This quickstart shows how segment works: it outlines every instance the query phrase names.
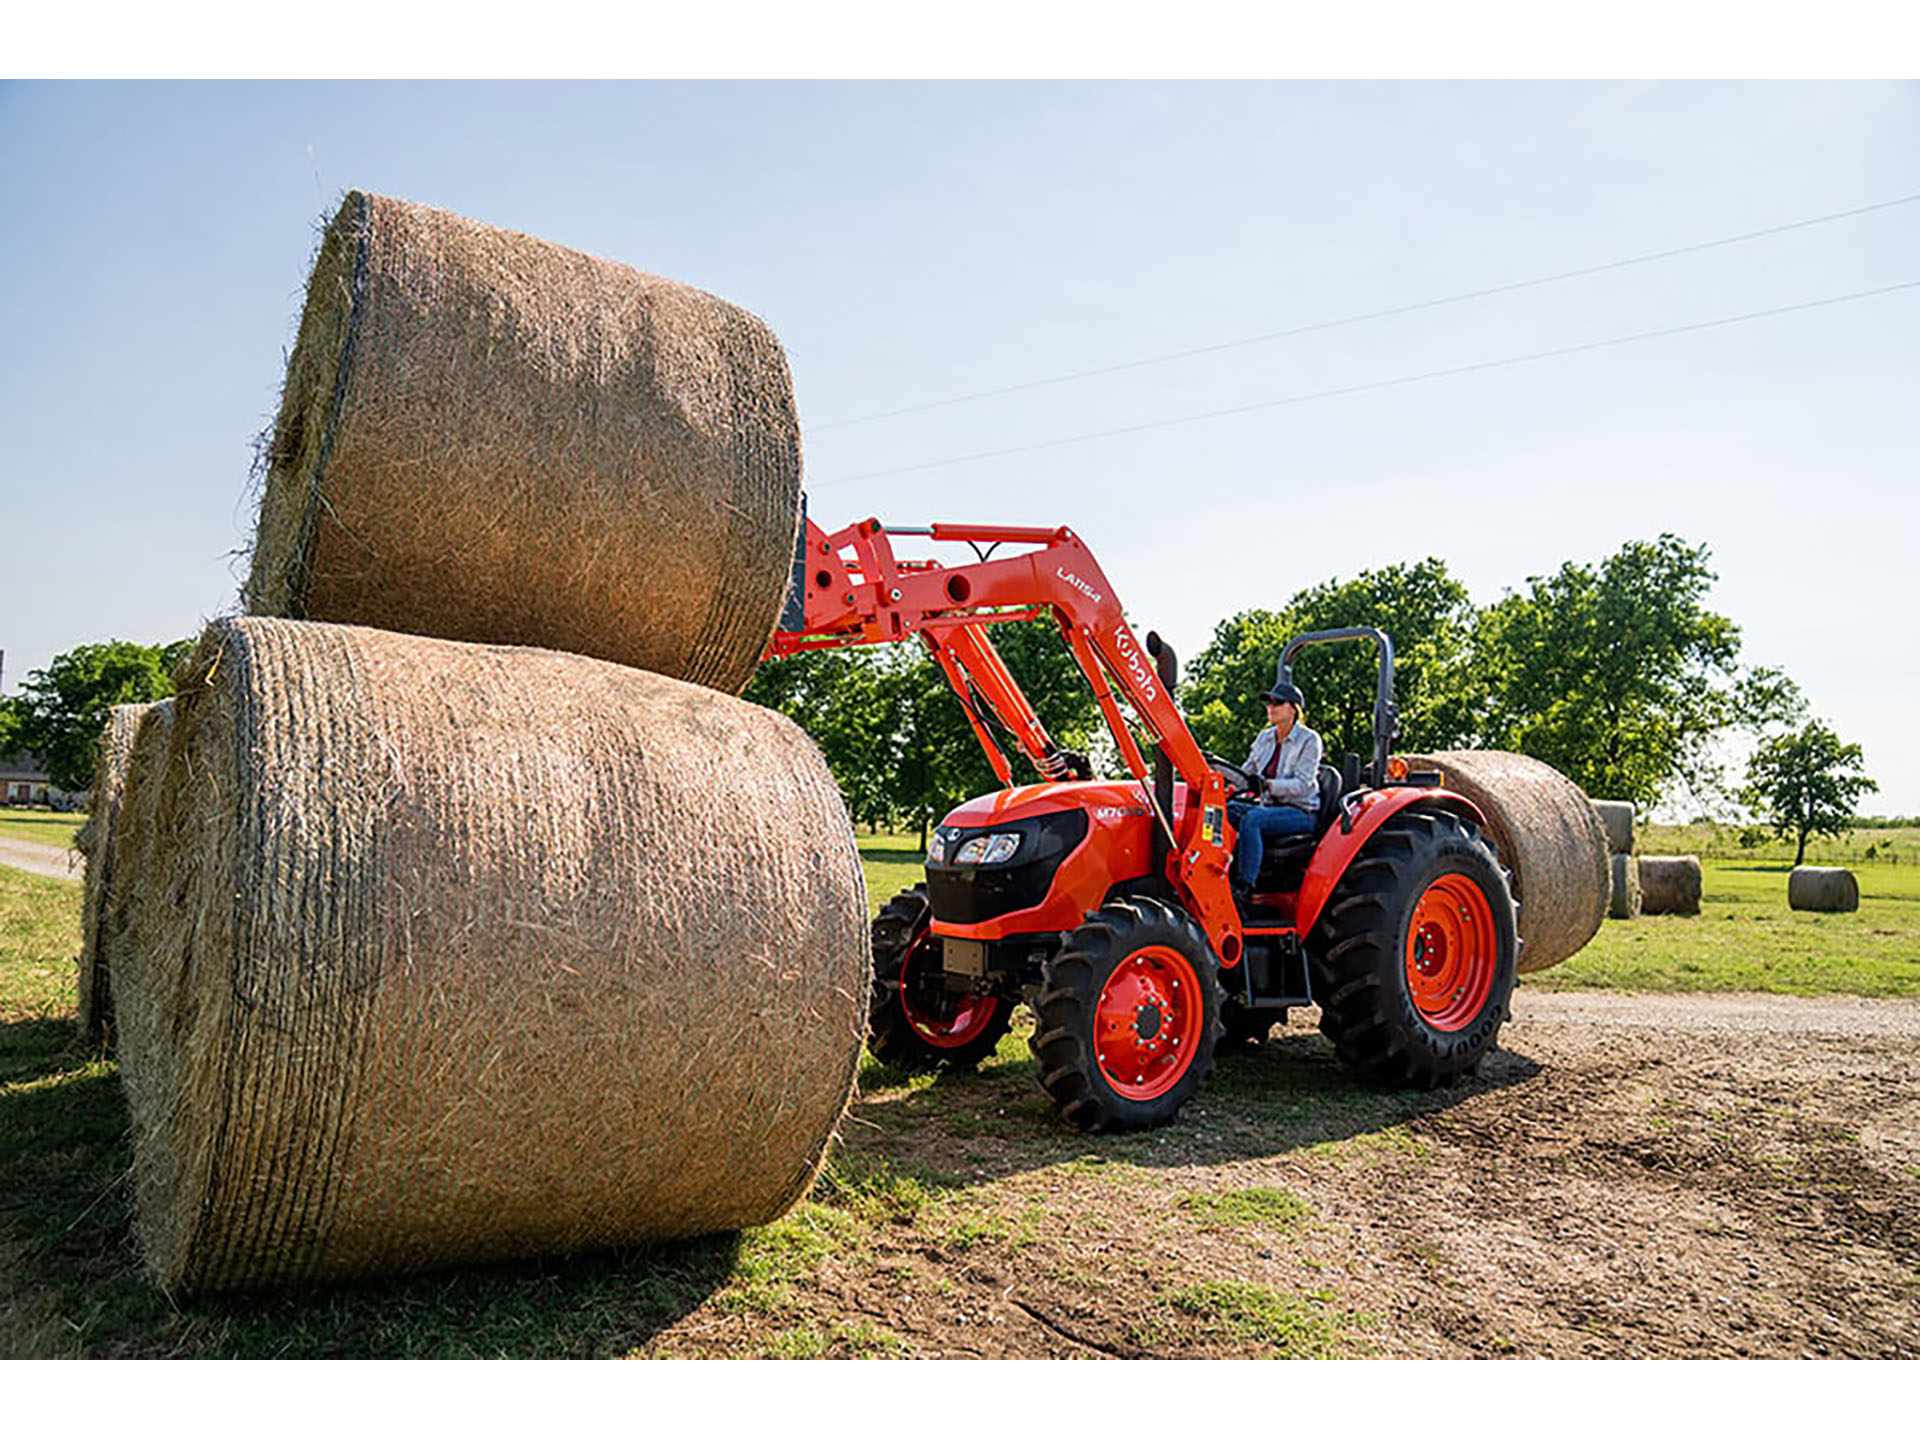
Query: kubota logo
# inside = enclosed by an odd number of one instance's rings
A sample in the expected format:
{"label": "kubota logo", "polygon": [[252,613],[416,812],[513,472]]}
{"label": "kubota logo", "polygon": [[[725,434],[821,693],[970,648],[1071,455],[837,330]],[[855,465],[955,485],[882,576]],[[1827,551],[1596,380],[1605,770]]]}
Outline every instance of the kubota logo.
{"label": "kubota logo", "polygon": [[1103,596],[1075,574],[1066,570],[1062,567],[1056,567],[1056,574],[1071,586],[1080,591],[1097,603],[1102,602]]}
{"label": "kubota logo", "polygon": [[1138,649],[1136,643],[1126,625],[1122,623],[1114,630],[1113,641],[1134,682],[1145,700],[1151,701],[1157,698],[1158,692],[1152,673]]}

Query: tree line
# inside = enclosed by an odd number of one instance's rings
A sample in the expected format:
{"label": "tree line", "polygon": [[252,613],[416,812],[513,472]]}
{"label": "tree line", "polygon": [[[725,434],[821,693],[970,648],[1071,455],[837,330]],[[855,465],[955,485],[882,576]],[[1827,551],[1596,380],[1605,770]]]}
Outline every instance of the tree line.
{"label": "tree line", "polygon": [[[1644,809],[1676,797],[1705,812],[1737,801],[1787,835],[1840,834],[1859,799],[1877,787],[1862,771],[1863,753],[1807,712],[1800,689],[1781,671],[1742,664],[1739,626],[1707,605],[1714,576],[1707,547],[1668,534],[1630,543],[1593,565],[1570,562],[1481,607],[1437,557],[1308,586],[1275,610],[1249,609],[1219,622],[1207,644],[1187,664],[1177,698],[1202,749],[1237,762],[1265,722],[1258,695],[1273,682],[1285,641],[1307,631],[1369,625],[1393,640],[1400,751],[1487,748],[1525,753],[1555,766],[1594,797],[1631,800]],[[960,801],[998,783],[940,669],[917,645],[820,650],[760,665],[744,698],[790,715],[819,743],[856,823],[927,827]],[[29,750],[43,762],[54,785],[74,793],[90,789],[100,735],[112,705],[157,700],[173,693],[172,673],[190,642],[151,647],[118,640],[76,648],[29,675],[18,696],[0,698],[0,754]],[[1102,773],[1120,773],[1094,698],[1050,620],[994,625],[995,644],[1059,744],[1092,753]],[[1370,754],[1377,660],[1369,643],[1309,647],[1293,671],[1329,759]],[[1753,759],[1739,781],[1722,772],[1719,742],[1737,732],[1754,739]],[[1017,746],[1002,744],[1023,780]]]}

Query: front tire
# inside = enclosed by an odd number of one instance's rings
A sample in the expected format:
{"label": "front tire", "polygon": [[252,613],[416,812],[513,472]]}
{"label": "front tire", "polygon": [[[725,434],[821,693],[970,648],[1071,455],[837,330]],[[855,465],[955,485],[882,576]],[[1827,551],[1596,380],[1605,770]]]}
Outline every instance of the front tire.
{"label": "front tire", "polygon": [[939,938],[930,932],[931,905],[923,883],[893,897],[872,924],[874,975],[867,1047],[877,1059],[906,1071],[923,1072],[941,1068],[969,1070],[993,1052],[1010,1027],[1014,1002],[1003,996],[951,992],[945,988]]}
{"label": "front tire", "polygon": [[1316,926],[1309,950],[1322,1009],[1320,1026],[1343,1063],[1366,1079],[1386,1086],[1426,1088],[1450,1083],[1471,1072],[1494,1046],[1512,994],[1518,945],[1514,905],[1506,879],[1491,849],[1474,826],[1450,814],[1414,809],[1389,819],[1347,869]]}
{"label": "front tire", "polygon": [[1212,1071],[1221,1028],[1222,996],[1214,957],[1203,931],[1189,916],[1156,900],[1135,898],[1109,903],[1073,933],[1047,966],[1044,989],[1034,1004],[1038,1024],[1029,1045],[1038,1063],[1040,1082],[1068,1122],[1086,1131],[1127,1131],[1171,1122]]}

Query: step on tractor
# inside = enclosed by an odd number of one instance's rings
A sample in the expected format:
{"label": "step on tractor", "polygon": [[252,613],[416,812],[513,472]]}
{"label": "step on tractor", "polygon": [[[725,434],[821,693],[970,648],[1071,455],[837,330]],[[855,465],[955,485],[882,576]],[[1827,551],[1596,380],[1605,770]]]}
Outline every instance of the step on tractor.
{"label": "step on tractor", "polygon": [[[1170,1122],[1211,1073],[1217,1052],[1254,1045],[1294,1007],[1314,1006],[1339,1059],[1364,1080],[1388,1086],[1429,1087],[1456,1081],[1493,1049],[1511,997],[1518,947],[1515,901],[1478,809],[1434,773],[1411,772],[1390,752],[1397,727],[1390,638],[1371,627],[1297,635],[1276,660],[1282,682],[1306,645],[1372,640],[1379,658],[1372,757],[1323,767],[1313,833],[1270,842],[1250,897],[1236,897],[1229,879],[1235,836],[1228,801],[1257,794],[1254,776],[1200,748],[1175,703],[1176,656],[1154,632],[1139,642],[1094,555],[1070,529],[942,524],[890,528],[871,518],[831,534],[803,520],[790,597],[768,657],[841,646],[917,641],[944,672],[1003,788],[951,810],[929,837],[925,882],[890,899],[874,921],[869,1047],[877,1058],[907,1070],[972,1067],[996,1049],[1022,1002],[1032,1009],[1038,1079],[1068,1123],[1090,1131],[1126,1131]],[[994,646],[992,624],[1051,618],[1094,695],[1128,779],[1096,778],[1086,755],[1057,746]],[[962,563],[896,558],[895,536],[971,547]],[[1009,738],[1040,779],[1019,785],[995,734]],[[1128,710],[1156,752],[1150,765],[1128,721]]]}

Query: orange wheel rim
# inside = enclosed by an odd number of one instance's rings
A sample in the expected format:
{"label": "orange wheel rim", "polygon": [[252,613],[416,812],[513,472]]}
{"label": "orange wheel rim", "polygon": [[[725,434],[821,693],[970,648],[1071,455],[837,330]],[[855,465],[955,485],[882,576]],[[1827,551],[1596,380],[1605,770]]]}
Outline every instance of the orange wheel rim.
{"label": "orange wheel rim", "polygon": [[1103,1076],[1117,1093],[1131,1100],[1151,1100],[1167,1093],[1190,1068],[1204,1022],[1204,1002],[1195,968],[1186,956],[1169,946],[1147,946],[1128,955],[1109,976],[1096,1004],[1093,1039],[1095,1059]]}
{"label": "orange wheel rim", "polygon": [[1465,875],[1451,874],[1437,878],[1419,898],[1407,935],[1405,966],[1410,995],[1423,1020],[1437,1030],[1451,1032],[1465,1028],[1479,1016],[1492,989],[1498,958],[1498,938],[1490,905],[1482,889]]}

